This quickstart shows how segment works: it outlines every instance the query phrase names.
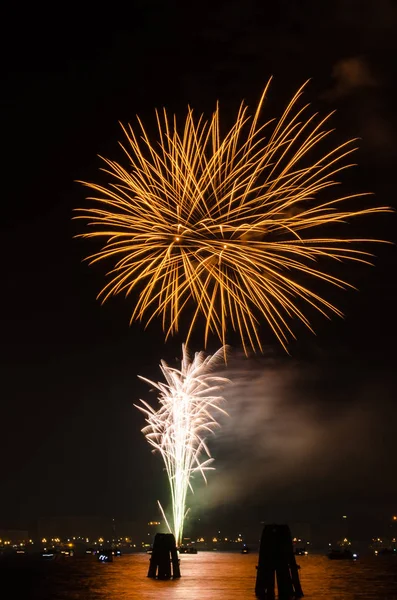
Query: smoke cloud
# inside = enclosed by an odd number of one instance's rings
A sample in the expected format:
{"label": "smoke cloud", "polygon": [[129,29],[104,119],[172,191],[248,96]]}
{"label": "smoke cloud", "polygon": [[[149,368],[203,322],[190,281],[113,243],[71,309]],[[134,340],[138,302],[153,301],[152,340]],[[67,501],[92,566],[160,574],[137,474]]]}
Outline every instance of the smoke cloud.
{"label": "smoke cloud", "polygon": [[367,498],[390,485],[396,487],[390,479],[385,487],[385,467],[390,457],[392,434],[391,399],[382,395],[383,383],[366,377],[358,389],[353,389],[346,366],[329,369],[323,364],[305,364],[269,359],[252,362],[242,357],[233,357],[228,366],[228,377],[234,382],[224,390],[225,406],[230,418],[221,418],[221,428],[209,442],[214,458],[216,471],[209,473],[207,486],[201,484],[196,476],[194,494],[189,501],[190,506],[208,510],[230,503],[243,502],[247,505],[276,502],[281,496],[303,502],[307,501],[329,503],[340,495],[357,502],[362,493]]}
{"label": "smoke cloud", "polygon": [[334,87],[324,94],[324,98],[332,101],[338,98],[350,95],[358,89],[376,87],[379,85],[377,80],[371,71],[364,59],[359,57],[350,57],[337,62],[334,66],[332,75],[335,82]]}
{"label": "smoke cloud", "polygon": [[370,65],[364,57],[352,56],[338,61],[333,67],[332,76],[335,84],[322,95],[323,99],[333,104],[337,101],[345,102],[344,109],[351,113],[351,121],[362,140],[362,146],[365,152],[374,160],[389,163],[395,160],[395,140],[396,134],[394,113],[392,108],[390,82]]}

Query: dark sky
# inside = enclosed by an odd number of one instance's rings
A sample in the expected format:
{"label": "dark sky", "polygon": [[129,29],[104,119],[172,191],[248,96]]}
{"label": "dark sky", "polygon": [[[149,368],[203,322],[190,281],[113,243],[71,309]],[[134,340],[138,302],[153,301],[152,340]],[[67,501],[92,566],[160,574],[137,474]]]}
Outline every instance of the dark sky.
{"label": "dark sky", "polygon": [[[139,324],[128,326],[132,300],[114,299],[101,307],[95,298],[104,281],[104,265],[90,268],[81,259],[90,251],[89,243],[72,238],[79,230],[71,211],[84,203],[85,191],[74,180],[100,181],[98,154],[118,159],[119,122],[132,121],[138,112],[150,130],[154,108],[163,106],[182,115],[188,102],[199,110],[210,111],[218,98],[226,114],[234,112],[242,98],[254,104],[270,75],[274,75],[270,106],[276,112],[306,79],[311,78],[306,97],[321,112],[337,109],[333,122],[341,139],[360,136],[359,166],[346,178],[347,189],[373,191],[375,203],[396,206],[395,187],[397,128],[395,110],[397,94],[394,70],[397,46],[397,10],[392,0],[283,1],[271,3],[252,0],[188,3],[141,0],[124,7],[59,4],[51,11],[36,4],[23,8],[11,2],[3,14],[1,119],[3,158],[1,230],[3,246],[1,312],[1,464],[0,525],[23,524],[43,515],[113,515],[124,519],[152,517],[157,497],[166,499],[167,491],[160,459],[152,455],[140,432],[143,420],[132,404],[148,393],[137,374],[157,379],[159,359],[176,360],[182,338],[164,344],[160,323],[153,324],[146,333]],[[305,407],[310,397],[310,418],[301,431],[312,431],[318,421],[335,454],[357,435],[362,450],[349,454],[345,465],[318,467],[318,454],[304,461],[305,488],[285,469],[282,484],[269,481],[280,494],[300,489],[284,514],[290,519],[327,518],[341,510],[360,510],[375,519],[387,519],[395,504],[397,512],[396,461],[392,440],[397,428],[397,415],[394,400],[396,385],[396,247],[378,247],[375,267],[346,271],[361,291],[329,295],[345,313],[345,320],[325,321],[313,315],[317,336],[301,331],[299,341],[291,346],[291,359],[281,354],[269,332],[266,356],[242,368],[267,370],[269,353],[283,372],[292,368],[312,376],[298,379],[300,394],[282,393],[286,407]],[[267,480],[245,496],[254,519],[276,515],[281,502]],[[395,215],[362,220],[362,234],[395,241]],[[219,464],[228,478],[238,481],[227,446],[219,442]],[[264,447],[255,468],[273,471],[270,448]],[[237,512],[244,499],[236,494],[217,503]],[[323,476],[329,488],[343,493],[317,494]],[[271,436],[291,436],[288,427]],[[347,429],[335,427],[339,414]],[[364,429],[376,414],[376,427]],[[244,445],[241,441],[240,468],[244,461]],[[273,419],[285,419],[281,409]],[[315,452],[328,452],[320,443]],[[319,416],[312,419],[314,404]]]}

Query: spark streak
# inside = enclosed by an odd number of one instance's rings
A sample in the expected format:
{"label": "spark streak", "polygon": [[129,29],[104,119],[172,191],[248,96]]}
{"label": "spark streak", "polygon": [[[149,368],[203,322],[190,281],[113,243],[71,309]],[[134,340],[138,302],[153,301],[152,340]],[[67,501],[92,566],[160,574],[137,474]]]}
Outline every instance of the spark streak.
{"label": "spark streak", "polygon": [[186,513],[186,498],[189,487],[193,493],[191,480],[195,472],[200,472],[206,482],[205,471],[213,469],[212,460],[205,438],[219,426],[214,413],[228,414],[219,406],[222,401],[221,390],[228,380],[213,374],[214,367],[219,363],[226,349],[222,348],[213,355],[205,357],[204,353],[199,352],[191,359],[185,346],[183,346],[183,356],[180,370],[170,367],[162,360],[161,367],[166,383],[156,383],[143,377],[139,377],[159,391],[160,408],[156,409],[141,399],[142,406],[134,405],[145,414],[147,425],[142,431],[155,451],[159,451],[164,461],[170,485],[173,519],[173,531],[178,546],[182,543],[183,526]]}

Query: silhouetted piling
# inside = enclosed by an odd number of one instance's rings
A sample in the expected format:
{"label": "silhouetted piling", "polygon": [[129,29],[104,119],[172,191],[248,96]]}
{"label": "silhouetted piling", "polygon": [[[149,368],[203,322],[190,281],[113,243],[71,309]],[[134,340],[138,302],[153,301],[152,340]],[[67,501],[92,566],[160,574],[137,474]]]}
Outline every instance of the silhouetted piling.
{"label": "silhouetted piling", "polygon": [[[154,540],[153,548],[147,577],[161,579],[163,580],[180,577],[179,559],[177,553],[175,539],[173,534],[157,533]],[[172,566],[172,574],[171,571],[171,564]]]}
{"label": "silhouetted piling", "polygon": [[289,600],[292,598],[301,598],[303,595],[299,579],[298,568],[295,558],[290,530],[287,525],[278,525],[274,524],[265,526],[262,535],[259,554],[255,592],[257,597],[263,600],[274,600],[275,596],[275,579],[277,580],[278,596],[279,600]]}

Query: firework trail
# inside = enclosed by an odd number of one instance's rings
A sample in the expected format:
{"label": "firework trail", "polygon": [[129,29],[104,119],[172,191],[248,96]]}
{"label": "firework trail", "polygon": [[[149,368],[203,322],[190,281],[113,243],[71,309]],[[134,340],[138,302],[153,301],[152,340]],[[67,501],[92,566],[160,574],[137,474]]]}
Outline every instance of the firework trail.
{"label": "firework trail", "polygon": [[[348,282],[333,275],[329,268],[330,262],[353,261],[370,264],[372,255],[363,248],[365,243],[378,240],[343,237],[337,228],[355,217],[389,211],[388,207],[369,207],[361,201],[364,194],[337,193],[339,173],[352,166],[350,156],[355,150],[355,139],[331,148],[328,142],[332,132],[327,125],[330,115],[320,117],[301,101],[304,85],[299,89],[278,119],[263,122],[261,116],[270,80],[253,115],[248,115],[248,108],[243,102],[229,131],[222,130],[218,105],[210,120],[195,116],[190,108],[183,123],[163,112],[156,112],[158,135],[152,142],[138,117],[138,128],[124,127],[126,166],[104,158],[111,182],[104,186],[93,183],[81,182],[94,191],[91,207],[80,208],[79,217],[91,228],[80,237],[102,239],[102,248],[88,259],[93,263],[106,259],[110,266],[108,282],[99,294],[103,301],[116,294],[137,295],[130,321],[161,317],[166,338],[179,330],[182,313],[190,313],[186,342],[200,321],[204,322],[204,346],[210,334],[216,335],[225,347],[228,327],[238,332],[245,352],[262,348],[259,332],[261,322],[265,320],[285,349],[293,333],[291,323],[296,318],[312,330],[305,308],[313,308],[326,316],[341,315],[340,310],[316,291],[316,281],[341,288],[352,287]],[[143,431],[149,443],[162,454],[170,484],[175,538],[180,545],[186,511],[186,497],[192,475],[198,470],[204,476],[212,461],[204,438],[217,427],[216,412],[221,411],[219,390],[227,380],[211,375],[211,368],[225,349],[206,359],[200,352],[191,360],[184,347],[181,370],[160,366],[167,383],[149,383],[158,389],[160,406],[157,411],[144,401],[139,408],[145,414],[147,425]]]}
{"label": "firework trail", "polygon": [[193,360],[183,345],[183,356],[180,370],[170,367],[162,360],[161,367],[166,383],[155,383],[143,377],[139,377],[159,391],[160,408],[156,409],[141,399],[142,406],[134,405],[145,414],[147,425],[142,431],[155,450],[161,453],[166,469],[170,486],[173,518],[173,531],[178,546],[182,543],[183,526],[186,513],[186,499],[188,488],[193,491],[191,480],[195,472],[200,472],[206,481],[205,471],[213,468],[211,465],[213,461],[206,443],[206,438],[219,425],[214,415],[218,413],[228,414],[219,406],[222,401],[221,391],[228,379],[213,375],[213,370],[222,358],[226,348],[222,348],[213,355],[205,357],[204,352],[195,353]]}
{"label": "firework trail", "polygon": [[[247,107],[242,102],[235,122],[228,132],[221,133],[219,106],[209,121],[194,116],[190,107],[181,126],[165,112],[157,113],[158,139],[152,142],[138,118],[139,132],[123,127],[127,142],[123,147],[128,161],[126,167],[104,158],[112,182],[106,186],[81,182],[95,192],[93,207],[80,209],[79,218],[86,220],[92,229],[81,237],[103,239],[103,248],[88,258],[92,262],[109,259],[109,281],[98,295],[105,301],[113,294],[138,292],[131,320],[161,316],[166,337],[177,332],[182,311],[190,313],[186,342],[200,319],[204,321],[204,346],[211,331],[225,345],[228,324],[239,333],[244,349],[262,349],[259,333],[259,323],[265,319],[284,348],[293,334],[291,322],[295,317],[312,329],[304,308],[309,305],[326,316],[343,314],[309,285],[317,280],[342,288],[353,286],[326,271],[330,260],[370,263],[371,254],[362,250],[363,242],[376,241],[330,235],[326,224],[340,225],[354,217],[389,210],[385,207],[368,208],[357,200],[365,194],[341,195],[336,194],[337,175],[350,166],[350,156],[355,150],[353,139],[327,151],[319,149],[332,132],[327,127],[328,115],[323,119],[300,103],[304,85],[298,90],[279,119],[260,123],[268,84],[252,117],[248,116]],[[355,200],[356,210],[350,209],[350,200]]]}

